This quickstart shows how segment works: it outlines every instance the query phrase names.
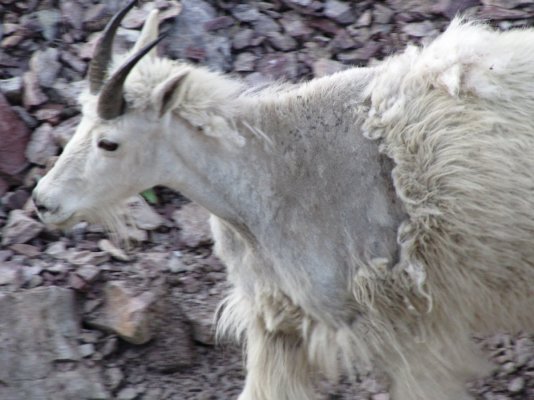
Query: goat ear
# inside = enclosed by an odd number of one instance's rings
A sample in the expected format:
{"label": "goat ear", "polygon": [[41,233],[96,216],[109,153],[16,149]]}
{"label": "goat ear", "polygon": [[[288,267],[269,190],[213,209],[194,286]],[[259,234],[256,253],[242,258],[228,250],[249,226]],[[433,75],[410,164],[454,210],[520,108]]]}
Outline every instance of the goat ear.
{"label": "goat ear", "polygon": [[[159,30],[159,11],[155,9],[150,12],[141,32],[139,37],[134,46],[131,53],[136,54],[143,48],[150,43],[157,39]],[[155,58],[156,54],[156,50],[155,48],[149,52],[146,57],[151,58]]]}
{"label": "goat ear", "polygon": [[153,92],[153,99],[156,109],[159,110],[159,115],[162,116],[170,110],[174,108],[179,101],[179,92],[178,88],[190,71],[186,69],[167,79],[156,87]]}

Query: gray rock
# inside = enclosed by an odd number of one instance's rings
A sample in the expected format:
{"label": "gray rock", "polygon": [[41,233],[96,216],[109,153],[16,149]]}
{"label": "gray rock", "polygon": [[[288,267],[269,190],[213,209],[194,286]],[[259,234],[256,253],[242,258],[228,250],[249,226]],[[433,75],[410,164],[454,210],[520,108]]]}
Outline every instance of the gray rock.
{"label": "gray rock", "polygon": [[59,146],[64,148],[65,146],[72,137],[81,119],[79,115],[68,119],[62,122],[58,125],[54,127],[52,134],[55,143]]}
{"label": "gray rock", "polygon": [[117,367],[107,368],[104,375],[107,385],[113,390],[117,389],[121,384],[124,380],[124,374],[120,368]]}
{"label": "gray rock", "polygon": [[28,244],[18,243],[10,246],[9,248],[15,252],[17,254],[32,258],[37,257],[41,254],[40,249],[36,246],[30,245]]}
{"label": "gray rock", "polygon": [[87,8],[83,16],[83,27],[90,31],[98,31],[102,30],[105,26],[111,15],[111,11],[105,3],[101,3],[94,6]]}
{"label": "gray rock", "polygon": [[22,78],[18,76],[14,77],[0,80],[0,90],[6,97],[9,101],[14,102],[19,102],[21,98],[22,94]]}
{"label": "gray rock", "polygon": [[23,103],[26,108],[31,108],[42,104],[46,102],[48,98],[42,91],[39,85],[39,79],[35,72],[31,71],[27,71],[23,76],[23,84],[24,88],[23,99]]}
{"label": "gray rock", "polygon": [[86,250],[81,250],[77,251],[72,249],[68,254],[67,259],[71,264],[78,265],[83,265],[88,264],[95,265],[99,265],[108,261],[110,257],[108,253],[102,251],[98,252]]}
{"label": "gray rock", "polygon": [[37,236],[44,228],[43,224],[31,218],[22,210],[12,210],[9,214],[7,222],[2,231],[2,245],[6,246],[17,243],[25,243]]}
{"label": "gray rock", "polygon": [[22,209],[29,198],[30,195],[28,191],[23,189],[18,189],[7,193],[2,197],[1,202],[3,205],[5,210],[8,211],[15,209]]}
{"label": "gray rock", "polygon": [[394,14],[393,10],[381,4],[378,3],[374,5],[374,22],[377,23],[382,24],[386,24],[390,22]]}
{"label": "gray rock", "polygon": [[22,266],[17,263],[13,262],[5,262],[0,265],[0,285],[8,285],[14,283],[19,280],[22,276],[23,271],[22,270]]}
{"label": "gray rock", "polygon": [[85,343],[87,344],[83,344],[78,347],[80,355],[83,358],[85,358],[89,357],[95,353],[95,349],[94,345],[90,343]]}
{"label": "gray rock", "polygon": [[230,40],[224,35],[216,35],[216,32],[206,32],[203,25],[214,19],[217,15],[214,8],[207,2],[203,0],[184,0],[182,3],[182,12],[177,16],[173,25],[170,31],[170,36],[166,43],[166,53],[172,58],[189,59],[200,62],[216,69],[226,71],[230,69],[232,59],[230,45]]}
{"label": "gray rock", "polygon": [[339,23],[344,24],[349,24],[355,22],[355,16],[350,6],[350,2],[344,2],[336,0],[327,0],[324,7],[324,15],[329,18],[334,20]]}
{"label": "gray rock", "polygon": [[274,31],[267,34],[268,40],[271,45],[277,50],[286,51],[294,50],[297,46],[297,42],[291,36],[285,35],[279,32]]}
{"label": "gray rock", "polygon": [[371,25],[373,16],[371,11],[367,10],[361,14],[358,18],[354,26],[357,27],[366,27],[370,25]]}
{"label": "gray rock", "polygon": [[137,389],[131,387],[127,387],[120,390],[117,396],[117,400],[134,400],[134,399],[138,398],[139,393]]}
{"label": "gray rock", "polygon": [[255,67],[255,63],[258,57],[252,53],[244,52],[238,54],[234,62],[234,66],[233,67],[234,71],[241,72],[249,72],[254,71]]}
{"label": "gray rock", "polygon": [[208,211],[196,203],[189,203],[173,213],[172,218],[181,230],[181,239],[190,247],[196,247],[203,244],[207,244],[212,242],[212,237],[209,225],[209,217],[210,215]]}
{"label": "gray rock", "polygon": [[60,241],[49,244],[44,253],[54,258],[59,259],[66,260],[70,254],[70,253],[71,252],[67,251],[65,243],[61,241]]}
{"label": "gray rock", "polygon": [[257,68],[257,71],[275,80],[282,79],[290,79],[288,80],[296,79],[298,75],[298,71],[296,55],[293,53],[272,53],[266,55],[259,60]]}
{"label": "gray rock", "polygon": [[259,18],[252,23],[255,31],[257,35],[263,36],[267,36],[269,33],[281,31],[281,27],[275,20],[268,16],[264,14],[260,14]]}
{"label": "gray rock", "polygon": [[231,10],[232,15],[238,20],[244,22],[251,22],[256,21],[260,18],[261,14],[257,8],[250,4],[239,4],[234,7]]}
{"label": "gray rock", "polygon": [[75,273],[86,282],[88,283],[92,283],[93,282],[99,277],[100,273],[100,269],[97,267],[93,265],[87,264],[88,265],[83,265],[78,268]]}
{"label": "gray rock", "polygon": [[189,321],[185,316],[182,310],[181,300],[165,292],[165,293],[160,299],[154,313],[153,323],[155,335],[151,343],[150,350],[146,356],[146,361],[149,369],[165,373],[171,372],[191,366],[195,359],[195,352],[193,340],[193,336]]}
{"label": "gray rock", "polygon": [[59,150],[54,140],[53,133],[53,128],[49,123],[44,123],[34,131],[32,135],[26,151],[26,158],[33,163],[40,165],[46,165],[48,160],[52,157],[56,156]]}
{"label": "gray rock", "polygon": [[59,4],[61,11],[63,20],[75,29],[77,30],[81,30],[83,26],[83,9],[81,5],[76,1],[72,1],[66,0],[68,1],[63,1]]}
{"label": "gray rock", "polygon": [[312,34],[313,30],[306,24],[298,14],[291,12],[289,12],[284,14],[279,23],[283,26],[285,32],[289,35],[293,37],[299,38],[303,38],[307,37]]}
{"label": "gray rock", "polygon": [[36,12],[37,20],[40,25],[42,34],[48,41],[52,41],[56,39],[58,31],[58,25],[61,18],[61,15],[59,11],[55,9],[43,9]]}
{"label": "gray rock", "polygon": [[68,82],[62,78],[58,78],[53,85],[53,89],[55,93],[59,96],[59,100],[67,104],[66,105],[78,107],[78,98],[81,92],[86,86],[85,80],[78,81],[74,82]]}
{"label": "gray rock", "polygon": [[522,376],[518,376],[511,380],[509,384],[508,385],[508,391],[512,393],[518,393],[523,391],[525,387],[525,380]]}
{"label": "gray rock", "polygon": [[33,53],[30,63],[30,67],[35,74],[37,75],[39,83],[42,87],[48,88],[52,87],[61,68],[61,64],[58,60],[59,56],[59,51],[55,48],[50,47],[45,50],[39,50]]}
{"label": "gray rock", "polygon": [[347,68],[345,65],[334,60],[326,59],[320,59],[315,61],[313,65],[313,71],[314,77],[320,77],[330,75],[337,72],[341,71]]}
{"label": "gray rock", "polygon": [[31,400],[54,399],[60,400],[81,399],[110,399],[96,373],[82,364],[76,339],[79,333],[79,322],[77,318],[76,302],[73,291],[53,286],[33,289],[11,295],[0,295],[0,379],[3,383],[0,387],[0,398],[12,400]]}
{"label": "gray rock", "polygon": [[402,31],[407,34],[411,36],[418,37],[430,37],[435,36],[439,33],[434,26],[430,21],[425,21],[423,22],[419,22],[409,23],[402,27]]}
{"label": "gray rock", "polygon": [[237,50],[240,50],[249,46],[251,46],[254,35],[255,35],[253,30],[251,29],[243,29],[241,30],[240,30],[234,35],[232,43],[233,48]]}

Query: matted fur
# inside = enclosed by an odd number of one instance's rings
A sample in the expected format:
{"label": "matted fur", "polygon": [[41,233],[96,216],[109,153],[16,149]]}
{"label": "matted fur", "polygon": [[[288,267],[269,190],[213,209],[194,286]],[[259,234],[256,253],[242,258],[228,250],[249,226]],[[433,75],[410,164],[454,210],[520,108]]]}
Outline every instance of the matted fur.
{"label": "matted fur", "polygon": [[[499,33],[480,25],[455,20],[444,34],[426,48],[412,48],[372,69],[355,68],[303,84],[248,88],[238,80],[191,65],[150,56],[133,69],[123,87],[128,112],[116,120],[102,121],[96,113],[97,95],[82,94],[83,121],[54,168],[39,183],[34,197],[50,211],[42,215],[45,221],[56,223],[91,217],[144,188],[159,184],[176,188],[211,211],[216,254],[226,263],[233,289],[218,312],[218,334],[246,341],[247,381],[239,400],[308,400],[314,398],[313,375],[319,372],[335,380],[340,372],[353,373],[356,366],[378,365],[391,377],[393,400],[469,400],[463,382],[488,371],[487,364],[470,341],[470,334],[534,329],[534,247],[531,243],[534,227],[534,30]],[[140,48],[157,35],[157,12],[152,12],[135,48]],[[103,155],[96,145],[100,137],[120,142],[120,151]],[[175,89],[171,80],[188,71]],[[388,156],[394,161],[392,188]]]}
{"label": "matted fur", "polygon": [[[364,313],[353,325],[332,328],[302,314],[279,292],[252,302],[243,299],[238,286],[227,301],[218,325],[222,334],[231,331],[239,336],[252,337],[252,350],[248,352],[249,364],[265,363],[266,354],[257,354],[255,332],[261,324],[269,332],[281,331],[275,319],[293,322],[297,329],[291,332],[301,340],[291,351],[301,372],[287,372],[282,360],[275,357],[272,365],[252,369],[259,374],[293,374],[291,379],[280,376],[271,377],[278,385],[247,387],[241,399],[311,399],[309,386],[299,387],[308,380],[309,368],[301,365],[299,351],[304,351],[309,361],[329,376],[335,376],[340,360],[349,372],[355,364],[377,362],[392,378],[394,400],[456,400],[470,398],[463,386],[465,380],[488,373],[489,367],[470,341],[470,334],[534,329],[534,113],[534,31],[495,32],[482,25],[455,20],[444,34],[427,48],[410,48],[380,65],[367,89],[368,103],[361,108],[368,111],[365,136],[381,142],[381,149],[396,162],[393,175],[396,190],[410,218],[398,229],[402,258],[392,271],[359,263],[350,289]],[[269,351],[286,353],[281,344],[271,343]],[[248,379],[265,383],[266,376],[255,376]],[[246,316],[263,315],[259,322]]]}

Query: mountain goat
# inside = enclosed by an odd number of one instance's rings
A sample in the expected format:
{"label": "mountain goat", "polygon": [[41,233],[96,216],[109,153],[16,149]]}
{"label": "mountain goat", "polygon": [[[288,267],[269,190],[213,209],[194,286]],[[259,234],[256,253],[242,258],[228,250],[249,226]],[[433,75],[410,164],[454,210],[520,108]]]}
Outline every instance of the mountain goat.
{"label": "mountain goat", "polygon": [[156,57],[157,13],[152,11],[130,56],[110,61],[113,37],[121,19],[135,2],[131,2],[107,26],[89,69],[89,90],[81,95],[83,120],[56,164],[37,186],[32,197],[42,221],[64,227],[80,219],[113,219],[115,206],[129,196],[156,185],[166,185],[181,192],[210,211],[216,252],[225,263],[234,288],[219,312],[219,333],[235,335],[246,343],[247,378],[240,400],[305,400],[314,398],[313,376],[316,372],[335,378],[340,371],[349,372],[358,364],[375,364],[389,375],[394,400],[469,400],[464,381],[488,370],[469,340],[472,332],[533,330],[534,319],[534,29],[498,33],[484,26],[455,19],[446,32],[424,49],[413,47],[373,68],[355,68],[306,83],[254,89],[233,78],[184,63]]}

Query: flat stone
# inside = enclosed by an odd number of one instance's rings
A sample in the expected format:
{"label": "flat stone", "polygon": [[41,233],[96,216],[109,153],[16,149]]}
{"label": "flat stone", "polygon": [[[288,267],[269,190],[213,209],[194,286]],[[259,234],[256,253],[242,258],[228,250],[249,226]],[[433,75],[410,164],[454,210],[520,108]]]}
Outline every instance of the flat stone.
{"label": "flat stone", "polygon": [[258,20],[261,14],[257,8],[250,4],[239,4],[234,7],[231,10],[232,15],[238,20],[244,22],[252,22]]}
{"label": "flat stone", "polygon": [[63,1],[59,4],[62,15],[64,21],[77,30],[81,30],[83,26],[83,9],[81,5],[76,1],[72,1],[66,0],[68,1]]}
{"label": "flat stone", "polygon": [[282,79],[287,79],[289,80],[296,79],[298,75],[298,71],[296,55],[293,53],[270,53],[261,58],[258,62],[257,71],[275,80]]}
{"label": "flat stone", "polygon": [[434,36],[438,34],[438,32],[434,26],[430,21],[426,21],[420,22],[409,23],[402,27],[402,31],[407,34],[411,36],[418,37],[425,37]]}
{"label": "flat stone", "polygon": [[43,121],[48,122],[53,125],[57,125],[60,121],[60,117],[65,108],[62,104],[45,104],[38,109],[35,115],[39,121]]}
{"label": "flat stone", "polygon": [[124,380],[124,374],[120,368],[116,367],[112,367],[105,370],[104,376],[109,387],[113,390],[117,389],[121,384]]}
{"label": "flat stone", "polygon": [[508,391],[512,393],[518,393],[523,391],[525,387],[525,379],[521,376],[519,376],[513,379],[512,379],[508,385]]}
{"label": "flat stone", "polygon": [[78,268],[75,272],[78,276],[82,278],[85,282],[90,283],[94,282],[99,276],[100,274],[100,269],[97,267],[93,265],[87,264],[88,265],[83,265]]}
{"label": "flat stone", "polygon": [[251,46],[255,33],[252,29],[240,29],[234,36],[232,41],[232,45],[234,49],[238,50]]}
{"label": "flat stone", "polygon": [[4,94],[9,101],[15,102],[19,102],[22,96],[22,79],[19,75],[11,78],[5,79],[0,79],[0,92]]}
{"label": "flat stone", "polygon": [[30,67],[35,74],[37,75],[40,86],[48,88],[52,87],[61,68],[61,64],[58,60],[59,56],[59,50],[55,48],[50,47],[44,50],[39,50],[33,53],[30,62]]}
{"label": "flat stone", "polygon": [[71,251],[66,259],[72,264],[77,265],[91,264],[92,265],[99,265],[108,261],[110,257],[108,253],[104,252],[97,252],[86,250],[81,250],[79,251]]}
{"label": "flat stone", "polygon": [[275,49],[283,51],[288,51],[293,50],[297,47],[297,43],[295,39],[288,35],[285,35],[279,32],[273,31],[268,34],[267,37],[269,42]]}
{"label": "flat stone", "polygon": [[12,210],[9,214],[7,222],[2,231],[2,245],[6,246],[17,243],[25,243],[37,236],[44,228],[43,224],[31,218],[21,210]]}
{"label": "flat stone", "polygon": [[58,30],[58,25],[61,18],[60,12],[55,9],[51,8],[49,9],[42,9],[36,12],[37,19],[40,25],[41,29],[41,33],[49,42],[54,40],[57,36]]}
{"label": "flat stone", "polygon": [[30,70],[23,75],[23,84],[24,88],[23,99],[23,103],[26,108],[30,108],[41,105],[46,102],[48,98],[42,91],[39,84],[39,79],[36,73]]}
{"label": "flat stone", "polygon": [[64,149],[65,146],[72,137],[75,131],[81,120],[81,116],[80,115],[68,119],[62,122],[53,129],[52,136],[56,144]]}
{"label": "flat stone", "polygon": [[172,27],[170,30],[170,39],[163,44],[167,46],[165,53],[172,58],[183,59],[189,59],[202,62],[203,64],[221,71],[226,71],[230,70],[232,61],[231,46],[230,39],[225,35],[217,35],[217,31],[206,31],[204,26],[218,16],[216,11],[212,5],[208,2],[203,0],[181,0],[182,10],[175,19]]}
{"label": "flat stone", "polygon": [[53,243],[49,244],[45,251],[45,254],[57,259],[61,259],[66,260],[70,254],[70,253],[71,252],[67,251],[65,243],[61,241],[60,241]]}
{"label": "flat stone", "polygon": [[258,35],[262,36],[266,36],[271,33],[281,31],[281,26],[272,18],[264,14],[260,14],[260,16],[252,23],[255,31]]}
{"label": "flat stone", "polygon": [[293,13],[285,13],[281,19],[280,18],[280,23],[283,27],[285,32],[289,35],[293,37],[300,38],[304,38],[312,34],[313,30],[302,20],[299,14]]}
{"label": "flat stone", "polygon": [[87,344],[83,344],[78,347],[81,357],[85,358],[89,357],[93,354],[95,353],[95,349],[94,345],[90,343],[85,343]]}
{"label": "flat stone", "polygon": [[137,296],[121,281],[111,281],[106,284],[105,291],[105,303],[103,312],[88,322],[97,328],[116,333],[124,340],[133,344],[142,344],[147,342],[152,338],[153,334],[151,327],[151,321],[152,317],[151,308],[155,299],[155,295],[150,292],[145,292]]}
{"label": "flat stone", "polygon": [[374,5],[374,13],[373,11],[374,18],[374,22],[380,24],[385,24],[389,23],[394,15],[395,11],[379,3],[378,3]]}
{"label": "flat stone", "polygon": [[117,396],[117,400],[133,400],[137,398],[138,398],[139,392],[135,388],[129,387],[127,387],[120,390]]}
{"label": "flat stone", "polygon": [[17,189],[17,190],[7,193],[2,197],[1,202],[5,210],[9,211],[15,209],[22,209],[28,200],[30,195],[28,191],[24,189]]}
{"label": "flat stone", "polygon": [[21,172],[28,164],[25,155],[25,150],[30,137],[30,131],[20,118],[11,108],[4,96],[0,92],[0,172],[10,175],[15,175]]}
{"label": "flat stone", "polygon": [[17,281],[19,281],[22,276],[22,266],[14,262],[5,262],[0,265],[0,285],[6,285],[14,283]]}
{"label": "flat stone", "polygon": [[343,2],[336,0],[327,0],[324,7],[324,15],[327,17],[332,19],[341,24],[349,24],[355,22],[355,16],[348,2]]}
{"label": "flat stone", "polygon": [[[10,295],[0,295],[0,379],[3,383],[0,387],[0,398],[14,400],[53,399],[57,400],[82,399],[97,399],[104,400],[110,398],[96,372],[84,366],[81,362],[81,357],[76,339],[79,334],[79,325],[75,295],[71,290],[51,286],[33,289]],[[42,384],[46,378],[46,385]]]}
{"label": "flat stone", "polygon": [[53,132],[53,127],[48,123],[44,123],[34,131],[26,150],[26,158],[33,163],[40,165],[46,165],[48,160],[53,157],[56,156],[59,150],[54,140],[52,132]]}
{"label": "flat stone", "polygon": [[226,16],[220,16],[204,23],[204,29],[207,31],[215,31],[221,29],[225,29],[231,27],[235,25],[235,20],[230,17]]}
{"label": "flat stone", "polygon": [[313,63],[313,71],[314,77],[321,77],[329,75],[343,70],[347,68],[347,66],[341,63],[334,60],[326,59],[319,59]]}
{"label": "flat stone", "polygon": [[111,15],[110,11],[105,3],[101,3],[94,6],[87,8],[83,16],[83,27],[90,31],[98,31],[102,30],[105,26],[108,20]]}
{"label": "flat stone", "polygon": [[233,69],[238,72],[249,72],[254,71],[255,67],[255,63],[257,59],[257,56],[251,53],[243,52],[238,54],[235,60]]}
{"label": "flat stone", "polygon": [[36,246],[31,245],[27,244],[19,243],[18,244],[14,244],[9,247],[12,250],[16,253],[28,257],[36,257],[40,255],[41,253],[40,249]]}

